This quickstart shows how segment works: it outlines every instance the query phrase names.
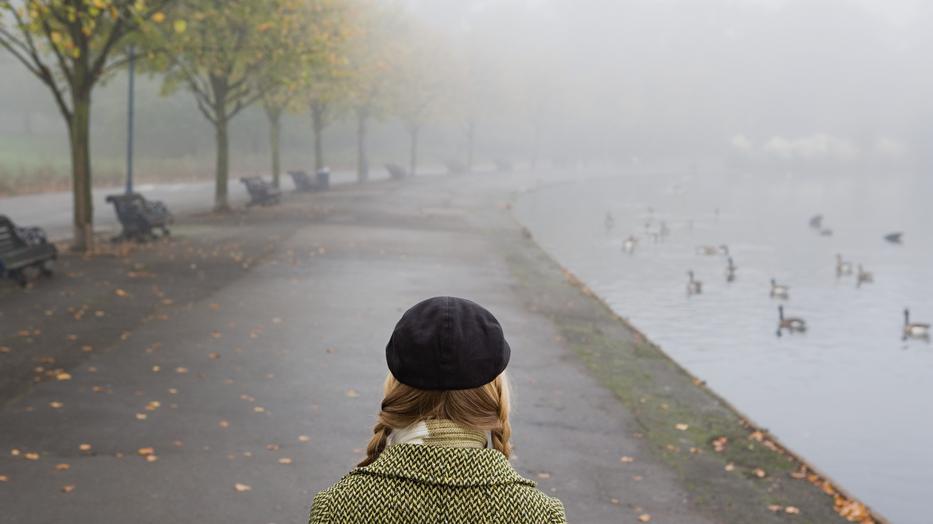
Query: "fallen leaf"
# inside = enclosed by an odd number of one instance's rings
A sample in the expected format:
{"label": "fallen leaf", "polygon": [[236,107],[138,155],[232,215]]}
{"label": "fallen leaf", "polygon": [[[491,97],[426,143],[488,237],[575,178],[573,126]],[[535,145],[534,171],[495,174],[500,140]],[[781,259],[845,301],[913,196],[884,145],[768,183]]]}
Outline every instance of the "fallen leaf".
{"label": "fallen leaf", "polygon": [[0,346],[0,353],[9,353],[12,351],[11,348],[10,348],[6,346]]}
{"label": "fallen leaf", "polygon": [[254,412],[260,413],[265,412],[265,408],[260,406],[255,406],[254,408]]}
{"label": "fallen leaf", "polygon": [[639,516],[638,519],[641,522],[647,522],[651,521],[651,517],[650,514],[644,513]]}
{"label": "fallen leaf", "polygon": [[176,395],[178,392],[179,391],[175,388],[169,388],[168,390],[169,394],[174,395]]}
{"label": "fallen leaf", "polygon": [[350,398],[355,398],[359,397],[359,393],[354,389],[351,388],[346,391],[346,396]]}
{"label": "fallen leaf", "polygon": [[725,471],[729,472],[733,471],[735,467],[733,463],[727,463],[724,468],[725,470]]}
{"label": "fallen leaf", "polygon": [[24,454],[24,457],[28,460],[34,461],[39,460],[40,456],[39,453],[35,452],[28,452]]}
{"label": "fallen leaf", "polygon": [[76,489],[74,484],[69,484],[62,487],[61,491],[67,494],[72,492]]}
{"label": "fallen leaf", "polygon": [[56,375],[56,379],[60,381],[64,381],[71,380],[72,376],[72,375],[66,372],[60,372]]}
{"label": "fallen leaf", "polygon": [[184,374],[188,373],[189,370],[187,368],[183,367],[177,367],[175,371],[179,374]]}
{"label": "fallen leaf", "polygon": [[800,509],[796,507],[792,506],[787,506],[785,509],[785,513],[792,514],[800,514]]}
{"label": "fallen leaf", "polygon": [[114,292],[115,295],[122,298],[125,298],[129,296],[129,293],[119,288],[117,288]]}
{"label": "fallen leaf", "polygon": [[768,510],[774,512],[778,512],[782,510],[783,508],[781,505],[777,504],[771,504],[769,505],[768,506]]}
{"label": "fallen leaf", "polygon": [[147,414],[143,413],[136,413],[136,415],[135,415],[137,420],[146,420],[148,416]]}
{"label": "fallen leaf", "polygon": [[91,444],[83,443],[79,445],[79,450],[85,452],[89,452],[92,448]]}
{"label": "fallen leaf", "polygon": [[209,358],[215,360],[220,358],[220,353],[216,352],[212,352],[210,353],[209,354]]}
{"label": "fallen leaf", "polygon": [[756,469],[752,472],[759,478],[763,478],[767,475],[765,471],[763,469],[759,468],[754,468]]}
{"label": "fallen leaf", "polygon": [[7,482],[9,481],[9,477],[6,475],[4,475],[0,474],[0,482]]}
{"label": "fallen leaf", "polygon": [[155,455],[147,455],[145,458],[147,462],[154,462],[158,460],[158,457]]}
{"label": "fallen leaf", "polygon": [[235,490],[238,492],[247,492],[251,490],[252,489],[250,485],[245,484],[241,483],[235,483]]}
{"label": "fallen leaf", "polygon": [[301,435],[297,438],[300,442],[307,443],[311,441],[311,439],[309,436],[305,435]]}
{"label": "fallen leaf", "polygon": [[537,474],[537,477],[540,479],[546,480],[551,478],[551,474],[546,472],[541,472]]}
{"label": "fallen leaf", "polygon": [[65,405],[61,402],[57,401],[53,401],[49,403],[49,406],[54,409],[60,409]]}
{"label": "fallen leaf", "polygon": [[160,407],[161,405],[159,401],[149,401],[151,402],[147,403],[146,408],[149,411],[154,411]]}
{"label": "fallen leaf", "polygon": [[70,465],[66,463],[60,463],[55,466],[56,471],[66,471],[70,469]]}
{"label": "fallen leaf", "polygon": [[18,456],[22,453],[21,452],[20,450],[16,448],[12,448],[10,452],[11,456]]}
{"label": "fallen leaf", "polygon": [[633,457],[629,456],[623,456],[620,458],[620,462],[623,463],[630,463],[634,462],[635,459]]}
{"label": "fallen leaf", "polygon": [[155,453],[154,448],[150,447],[148,447],[138,448],[137,453],[141,456],[147,456],[152,455]]}
{"label": "fallen leaf", "polygon": [[221,428],[225,429],[229,428],[230,424],[227,420],[220,420],[218,423],[218,424]]}
{"label": "fallen leaf", "polygon": [[675,425],[675,428],[680,431],[685,431],[689,428],[689,424],[679,423]]}
{"label": "fallen leaf", "polygon": [[293,463],[292,459],[287,457],[283,457],[277,460],[279,464],[288,465]]}

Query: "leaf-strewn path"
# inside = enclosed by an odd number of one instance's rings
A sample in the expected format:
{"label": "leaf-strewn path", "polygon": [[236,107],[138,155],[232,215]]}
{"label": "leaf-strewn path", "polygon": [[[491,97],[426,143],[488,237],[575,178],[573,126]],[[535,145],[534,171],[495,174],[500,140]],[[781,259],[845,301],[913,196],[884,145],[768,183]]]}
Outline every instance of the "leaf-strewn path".
{"label": "leaf-strewn path", "polygon": [[[305,521],[312,494],[337,480],[358,461],[370,434],[385,372],[384,344],[404,308],[431,295],[451,294],[472,298],[489,307],[501,319],[513,349],[515,463],[520,471],[563,500],[572,522],[666,522],[670,523],[832,521],[831,501],[801,483],[800,515],[768,510],[764,500],[749,500],[751,510],[698,499],[690,471],[660,457],[642,422],[589,372],[553,319],[554,310],[575,316],[603,310],[562,279],[509,216],[507,191],[535,180],[519,174],[424,179],[341,188],[326,194],[294,196],[281,206],[224,217],[184,217],[169,242],[87,260],[67,255],[57,276],[24,291],[0,285],[0,506],[3,523],[288,523]],[[716,466],[709,483],[738,494],[737,483],[768,482],[736,476]],[[543,274],[553,276],[554,294],[537,296],[533,282]],[[713,402],[698,392],[698,404]],[[702,456],[716,455],[711,443]]]}

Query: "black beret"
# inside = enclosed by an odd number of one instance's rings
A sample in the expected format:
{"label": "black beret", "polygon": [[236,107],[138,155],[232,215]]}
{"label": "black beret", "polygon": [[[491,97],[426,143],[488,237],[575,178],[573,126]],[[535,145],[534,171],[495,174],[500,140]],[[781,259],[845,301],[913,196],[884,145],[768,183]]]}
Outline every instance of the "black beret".
{"label": "black beret", "polygon": [[506,341],[500,324],[488,310],[469,300],[453,297],[435,297],[420,302],[405,312],[397,324],[386,347],[386,359],[392,375],[401,383],[421,390],[458,390],[476,388],[493,381],[506,367],[510,358],[510,347]]}

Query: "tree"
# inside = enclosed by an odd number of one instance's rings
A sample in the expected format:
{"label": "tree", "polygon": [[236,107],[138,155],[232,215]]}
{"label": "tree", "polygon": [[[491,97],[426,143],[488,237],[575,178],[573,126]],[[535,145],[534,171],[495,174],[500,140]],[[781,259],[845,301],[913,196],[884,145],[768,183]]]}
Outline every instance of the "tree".
{"label": "tree", "polygon": [[381,116],[386,109],[389,97],[387,86],[389,75],[398,57],[399,36],[405,33],[404,26],[407,21],[398,8],[375,0],[355,0],[354,37],[347,49],[348,57],[347,69],[348,73],[347,96],[356,118],[357,128],[357,176],[359,182],[367,181],[369,173],[369,161],[367,148],[368,132],[368,125],[371,118]]}
{"label": "tree", "polygon": [[[296,109],[298,97],[312,89],[318,93],[323,92],[322,86],[318,86],[320,79],[335,76],[331,72],[337,62],[337,53],[346,36],[343,26],[343,10],[338,0],[311,0],[301,7],[299,23],[300,29],[284,36],[285,45],[275,48],[258,77],[262,93],[262,104],[270,124],[270,144],[274,185],[279,186],[280,169],[279,152],[280,148],[281,116],[285,111]],[[327,106],[311,103],[312,119],[315,126],[315,156],[318,170],[323,167],[320,137]],[[322,103],[327,99],[319,98],[317,102]]]}
{"label": "tree", "polygon": [[256,80],[274,54],[285,46],[293,31],[298,31],[296,21],[300,0],[269,0],[261,2],[250,0],[183,0],[178,9],[179,18],[186,21],[180,31],[155,33],[151,39],[153,50],[165,60],[166,74],[164,90],[170,92],[184,85],[194,96],[198,109],[214,127],[216,144],[215,183],[215,211],[228,211],[229,144],[228,131],[230,121],[243,110],[262,98],[268,84]]}
{"label": "tree", "polygon": [[409,173],[415,175],[417,171],[419,151],[419,138],[421,130],[426,121],[430,117],[441,97],[449,87],[447,80],[449,73],[446,69],[446,59],[447,53],[440,38],[427,28],[412,25],[412,34],[404,40],[404,46],[400,50],[392,80],[393,104],[409,135]]}
{"label": "tree", "polygon": [[90,126],[92,91],[101,79],[125,63],[126,57],[116,53],[122,46],[144,23],[165,19],[163,11],[173,0],[144,1],[136,0],[26,0],[20,1],[0,0],[0,46],[7,50],[49,89],[67,126],[71,156],[73,195],[73,220],[74,230],[73,247],[77,250],[89,250],[93,248],[92,174],[90,148]]}

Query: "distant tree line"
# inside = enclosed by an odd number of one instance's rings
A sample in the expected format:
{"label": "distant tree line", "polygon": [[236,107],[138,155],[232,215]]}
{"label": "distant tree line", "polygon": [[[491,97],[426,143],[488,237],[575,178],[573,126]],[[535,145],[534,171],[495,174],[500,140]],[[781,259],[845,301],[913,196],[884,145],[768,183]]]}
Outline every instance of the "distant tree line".
{"label": "distant tree line", "polygon": [[467,122],[468,150],[466,164],[471,164],[475,116],[470,110],[477,100],[468,100],[477,83],[463,81],[470,66],[436,32],[393,3],[377,0],[65,0],[0,0],[0,45],[48,88],[67,127],[70,147],[74,213],[74,249],[93,249],[92,164],[90,143],[91,101],[94,88],[128,63],[132,45],[145,73],[162,76],[164,94],[182,90],[192,93],[198,110],[214,129],[216,150],[214,207],[218,211],[228,210],[229,128],[239,113],[257,103],[268,118],[273,182],[278,185],[281,171],[279,152],[282,116],[286,113],[307,113],[313,133],[308,140],[317,170],[326,165],[325,133],[329,124],[339,119],[353,118],[357,135],[357,177],[364,182],[369,176],[367,133],[372,119],[399,117],[409,136],[408,171],[417,173],[420,130],[444,105],[446,113]]}

